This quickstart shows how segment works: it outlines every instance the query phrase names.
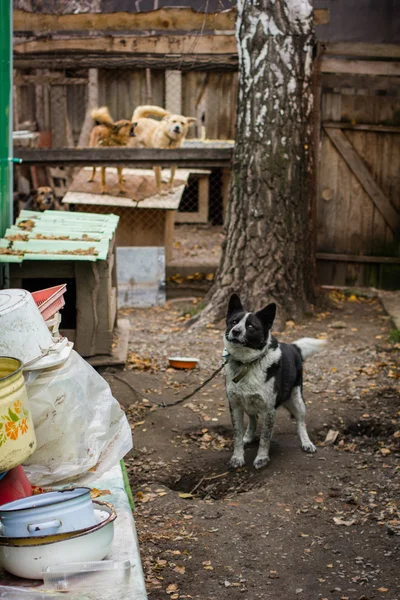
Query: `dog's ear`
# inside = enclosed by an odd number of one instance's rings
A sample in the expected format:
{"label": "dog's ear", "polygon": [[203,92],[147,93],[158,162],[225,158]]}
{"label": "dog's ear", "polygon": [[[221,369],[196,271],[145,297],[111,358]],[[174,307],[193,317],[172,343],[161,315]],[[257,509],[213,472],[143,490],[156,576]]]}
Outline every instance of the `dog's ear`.
{"label": "dog's ear", "polygon": [[263,324],[266,329],[270,329],[274,321],[276,314],[276,303],[271,303],[261,310],[255,313],[256,315]]}
{"label": "dog's ear", "polygon": [[233,293],[230,298],[229,301],[227,313],[227,316],[234,313],[244,311],[239,295],[235,293]]}
{"label": "dog's ear", "polygon": [[197,120],[197,118],[189,117],[187,117],[186,120],[187,120],[187,124],[190,126],[194,124]]}

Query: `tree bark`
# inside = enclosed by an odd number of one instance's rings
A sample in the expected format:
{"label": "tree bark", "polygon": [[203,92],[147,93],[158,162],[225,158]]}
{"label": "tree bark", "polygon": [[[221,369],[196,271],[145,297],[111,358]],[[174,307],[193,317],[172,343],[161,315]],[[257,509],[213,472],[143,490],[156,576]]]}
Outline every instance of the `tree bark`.
{"label": "tree bark", "polygon": [[233,161],[227,224],[227,234],[220,265],[213,288],[210,293],[210,302],[203,312],[201,321],[217,321],[225,315],[228,297],[234,291],[238,292],[252,310],[274,300],[278,305],[281,320],[300,318],[314,299],[315,257],[312,238],[313,170],[312,137],[312,58],[314,43],[312,8],[308,0],[239,0],[236,27],[239,55],[239,82],[236,139]]}

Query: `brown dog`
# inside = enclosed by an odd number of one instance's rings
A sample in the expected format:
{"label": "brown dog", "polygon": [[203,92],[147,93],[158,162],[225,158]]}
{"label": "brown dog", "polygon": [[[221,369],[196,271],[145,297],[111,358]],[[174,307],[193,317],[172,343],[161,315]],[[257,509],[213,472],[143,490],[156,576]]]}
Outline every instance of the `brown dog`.
{"label": "brown dog", "polygon": [[64,210],[64,208],[56,197],[52,188],[47,186],[43,186],[30,191],[28,195],[21,192],[14,194],[14,219],[18,217],[20,211],[25,209],[28,210],[44,212],[46,210]]}
{"label": "brown dog", "polygon": [[[196,122],[196,118],[172,114],[168,111],[160,107],[154,106],[140,106],[135,109],[132,117],[132,121],[134,128],[134,135],[141,146],[149,148],[180,148],[187,135],[189,127]],[[154,167],[157,191],[162,194],[161,185],[161,167]],[[176,166],[171,168],[171,175],[168,188],[172,189],[175,174],[176,170]],[[151,118],[146,118],[150,115],[162,118],[161,122]]]}
{"label": "brown dog", "polygon": [[[132,124],[129,120],[121,120],[114,122],[110,115],[107,107],[96,108],[90,113],[96,124],[91,132],[89,142],[89,147],[105,147],[126,146],[133,135],[134,128]],[[123,184],[122,167],[117,167],[119,193],[126,193]],[[106,168],[101,166],[101,194],[106,193]],[[93,182],[95,177],[96,169],[97,168],[93,167],[92,174],[88,181]]]}

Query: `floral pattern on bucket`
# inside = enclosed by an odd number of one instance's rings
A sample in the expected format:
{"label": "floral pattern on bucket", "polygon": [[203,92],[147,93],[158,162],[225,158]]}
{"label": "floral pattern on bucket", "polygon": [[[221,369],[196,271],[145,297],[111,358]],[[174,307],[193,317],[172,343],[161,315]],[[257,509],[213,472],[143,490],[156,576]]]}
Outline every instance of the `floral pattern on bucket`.
{"label": "floral pattern on bucket", "polygon": [[17,440],[20,432],[23,436],[29,429],[28,423],[29,411],[25,408],[20,400],[17,400],[13,405],[13,410],[9,409],[7,414],[0,416],[0,447],[6,442],[7,438],[11,440]]}

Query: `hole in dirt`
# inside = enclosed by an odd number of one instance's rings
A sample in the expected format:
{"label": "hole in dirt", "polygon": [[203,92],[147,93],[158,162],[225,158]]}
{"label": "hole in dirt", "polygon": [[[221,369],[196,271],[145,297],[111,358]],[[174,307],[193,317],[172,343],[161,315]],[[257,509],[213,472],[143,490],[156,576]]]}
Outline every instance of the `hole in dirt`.
{"label": "hole in dirt", "polygon": [[226,470],[220,473],[216,473],[215,470],[209,472],[199,469],[182,474],[171,482],[165,483],[170,489],[177,492],[190,493],[199,498],[206,499],[220,500],[261,487],[266,482],[260,473],[249,472],[246,468],[239,471],[230,471],[226,463]]}
{"label": "hole in dirt", "polygon": [[384,422],[377,419],[370,419],[363,421],[359,421],[351,423],[345,428],[343,432],[345,435],[349,435],[353,437],[364,437],[372,439],[375,438],[386,438],[392,435],[396,430],[396,425],[389,422]]}

